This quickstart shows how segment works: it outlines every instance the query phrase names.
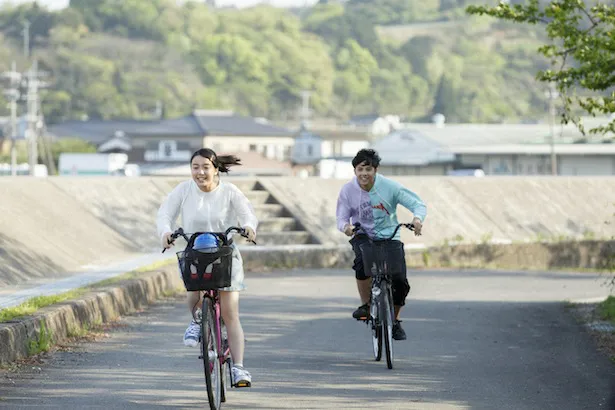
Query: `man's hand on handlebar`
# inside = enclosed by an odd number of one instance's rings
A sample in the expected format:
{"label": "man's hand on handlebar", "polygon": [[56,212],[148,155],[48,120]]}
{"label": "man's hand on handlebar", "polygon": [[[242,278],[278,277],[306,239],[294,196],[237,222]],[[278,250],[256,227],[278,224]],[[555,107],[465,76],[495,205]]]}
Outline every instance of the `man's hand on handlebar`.
{"label": "man's hand on handlebar", "polygon": [[344,231],[345,235],[349,236],[350,237],[351,235],[352,237],[355,232],[355,227],[349,224],[346,224]]}
{"label": "man's hand on handlebar", "polygon": [[413,229],[415,236],[420,236],[421,234],[422,227],[422,223],[420,219],[415,217],[412,222],[414,229]]}

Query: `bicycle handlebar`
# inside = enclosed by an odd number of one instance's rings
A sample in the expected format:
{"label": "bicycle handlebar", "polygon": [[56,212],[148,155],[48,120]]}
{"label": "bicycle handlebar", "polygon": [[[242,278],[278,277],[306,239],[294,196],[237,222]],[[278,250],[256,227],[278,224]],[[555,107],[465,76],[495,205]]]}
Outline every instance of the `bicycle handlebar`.
{"label": "bicycle handlebar", "polygon": [[[413,223],[401,223],[396,226],[396,227],[394,231],[391,236],[387,238],[382,238],[385,240],[391,240],[396,234],[400,227],[404,227],[412,231],[414,231],[415,227]],[[353,233],[355,233],[359,230],[362,230],[367,236],[367,233],[364,228],[363,228],[359,222],[356,222],[352,225],[354,226]]]}
{"label": "bicycle handlebar", "polygon": [[[173,244],[176,239],[181,236],[189,243],[189,236],[184,232],[183,228],[179,227],[178,229],[171,234],[170,240],[167,241],[169,245]],[[233,232],[237,232],[243,237],[247,238],[248,237],[245,229],[240,227],[232,226],[227,229],[224,234],[225,239],[229,233]],[[256,243],[254,240],[250,240],[250,242],[256,245]],[[162,253],[165,252],[167,248],[163,248]]]}

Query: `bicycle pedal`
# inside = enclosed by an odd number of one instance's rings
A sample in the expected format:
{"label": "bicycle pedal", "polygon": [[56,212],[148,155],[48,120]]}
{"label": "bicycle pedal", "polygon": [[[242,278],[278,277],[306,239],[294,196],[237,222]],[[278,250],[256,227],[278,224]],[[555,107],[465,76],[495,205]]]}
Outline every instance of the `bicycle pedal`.
{"label": "bicycle pedal", "polygon": [[240,381],[233,386],[236,388],[252,387],[251,386],[251,382],[247,381]]}

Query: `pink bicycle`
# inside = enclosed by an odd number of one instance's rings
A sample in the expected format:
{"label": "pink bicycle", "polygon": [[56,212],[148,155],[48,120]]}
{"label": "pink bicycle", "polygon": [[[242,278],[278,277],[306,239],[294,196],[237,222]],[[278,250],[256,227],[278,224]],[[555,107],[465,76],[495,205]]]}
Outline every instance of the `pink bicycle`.
{"label": "pink bicycle", "polygon": [[[200,358],[203,362],[209,404],[212,410],[217,410],[221,408],[221,403],[226,402],[226,388],[225,375],[228,371],[231,387],[251,387],[249,382],[234,383],[232,375],[232,360],[224,323],[221,317],[220,303],[218,289],[230,286],[231,282],[232,262],[232,239],[228,239],[229,232],[237,232],[242,236],[247,237],[245,230],[238,227],[230,227],[224,233],[208,232],[198,232],[191,234],[185,234],[182,228],[178,228],[171,236],[171,242],[181,236],[188,242],[184,251],[177,252],[178,262],[186,290],[191,291],[198,291],[202,293],[202,303],[200,314],[196,314],[194,319],[200,325]],[[209,233],[219,239],[218,245],[207,250],[200,249],[196,250],[192,248],[197,236]]]}

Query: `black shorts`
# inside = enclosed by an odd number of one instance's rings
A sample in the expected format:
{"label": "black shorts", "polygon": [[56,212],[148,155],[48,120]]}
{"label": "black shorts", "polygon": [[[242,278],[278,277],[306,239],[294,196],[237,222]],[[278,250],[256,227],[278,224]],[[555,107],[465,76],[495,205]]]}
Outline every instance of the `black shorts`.
{"label": "black shorts", "polygon": [[[389,268],[389,273],[392,277],[392,282],[393,302],[395,306],[404,306],[406,298],[410,290],[410,286],[407,277],[407,271],[405,257],[404,246],[403,242],[394,240],[388,241],[382,246],[385,246]],[[370,242],[366,235],[359,235],[354,237],[350,240],[355,256],[353,264],[353,269],[357,280],[365,280],[370,277],[365,272],[364,260],[360,245]]]}

